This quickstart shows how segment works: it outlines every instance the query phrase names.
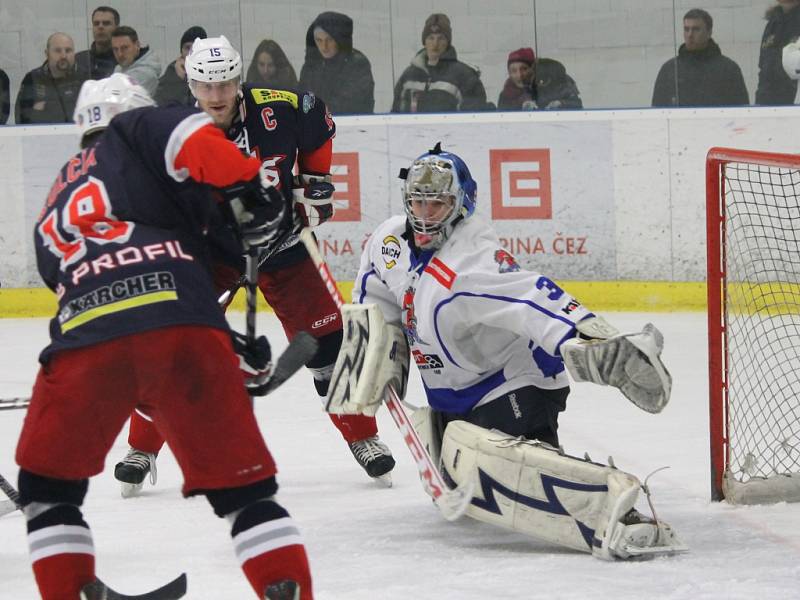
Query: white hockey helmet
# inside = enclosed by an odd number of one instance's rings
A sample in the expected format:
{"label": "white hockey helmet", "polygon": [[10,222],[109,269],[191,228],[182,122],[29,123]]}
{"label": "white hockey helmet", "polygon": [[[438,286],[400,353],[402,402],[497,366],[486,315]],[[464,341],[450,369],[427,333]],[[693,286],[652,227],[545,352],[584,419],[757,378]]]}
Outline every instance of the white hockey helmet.
{"label": "white hockey helmet", "polygon": [[73,119],[79,129],[81,139],[88,134],[107,127],[114,116],[132,109],[156,105],[146,90],[127,75],[120,73],[116,73],[107,78],[99,80],[89,80],[83,83],[74,110]]}
{"label": "white hockey helmet", "polygon": [[235,50],[225,36],[210,38],[195,38],[191,51],[185,60],[185,68],[189,82],[196,81],[210,83],[228,81],[240,77],[242,70],[242,60],[239,52]]}
{"label": "white hockey helmet", "polygon": [[794,80],[800,79],[800,40],[796,40],[788,44],[782,49],[782,66],[789,77]]}

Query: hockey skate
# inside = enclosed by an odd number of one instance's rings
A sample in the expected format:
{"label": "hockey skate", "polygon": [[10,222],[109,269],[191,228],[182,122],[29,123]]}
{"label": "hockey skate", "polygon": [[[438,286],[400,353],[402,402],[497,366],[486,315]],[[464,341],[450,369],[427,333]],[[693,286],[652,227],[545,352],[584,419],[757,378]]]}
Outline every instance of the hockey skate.
{"label": "hockey skate", "polygon": [[301,589],[299,584],[292,580],[287,579],[272,584],[267,587],[265,591],[264,600],[299,600]]}
{"label": "hockey skate", "polygon": [[388,487],[392,486],[391,472],[395,465],[395,461],[392,456],[391,452],[385,444],[376,436],[372,436],[349,444],[350,449],[358,463],[362,466],[369,476],[379,481]]}
{"label": "hockey skate", "polygon": [[626,559],[640,557],[651,557],[678,554],[688,551],[688,547],[681,542],[672,528],[668,523],[645,516],[633,508],[623,516],[618,525],[614,528],[609,545],[612,557],[620,559]]}
{"label": "hockey skate", "polygon": [[146,476],[149,475],[151,485],[155,485],[157,480],[156,459],[156,454],[144,452],[131,447],[123,460],[116,464],[114,474],[115,478],[121,482],[121,494],[123,498],[129,498],[138,494],[141,490]]}

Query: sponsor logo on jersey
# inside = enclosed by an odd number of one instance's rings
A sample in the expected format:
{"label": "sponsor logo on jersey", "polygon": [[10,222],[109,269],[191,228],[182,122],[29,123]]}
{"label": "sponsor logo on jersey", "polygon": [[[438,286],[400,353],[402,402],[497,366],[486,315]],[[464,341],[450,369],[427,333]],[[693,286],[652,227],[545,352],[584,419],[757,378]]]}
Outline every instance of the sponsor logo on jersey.
{"label": "sponsor logo on jersey", "polygon": [[415,291],[413,287],[409,287],[404,293],[402,303],[403,324],[407,338],[412,343],[427,344],[419,338],[417,330],[417,320],[414,307],[414,295]]}
{"label": "sponsor logo on jersey", "polygon": [[401,247],[399,240],[393,235],[388,235],[383,240],[383,244],[381,248],[381,254],[387,269],[392,269],[397,263],[397,259],[400,257]]}
{"label": "sponsor logo on jersey", "polygon": [[336,321],[338,317],[338,313],[332,313],[321,318],[317,320],[312,323],[312,329],[318,329]]}
{"label": "sponsor logo on jersey", "polygon": [[308,113],[314,107],[315,103],[315,95],[311,93],[307,93],[303,96],[302,109],[304,113]]}
{"label": "sponsor logo on jersey", "polygon": [[101,286],[77,298],[70,300],[59,310],[58,319],[63,334],[98,317],[133,308],[164,301],[177,300],[176,285],[172,272],[159,271],[141,274],[113,281],[109,284]]}
{"label": "sponsor logo on jersey", "polygon": [[498,271],[501,273],[516,272],[520,270],[520,267],[513,256],[505,250],[500,249],[494,252],[494,260],[498,263],[499,267]]}
{"label": "sponsor logo on jersey", "polygon": [[433,369],[442,369],[444,365],[439,356],[435,354],[423,354],[420,350],[414,349],[412,353],[415,363],[420,370]]}
{"label": "sponsor logo on jersey", "polygon": [[425,266],[424,272],[429,274],[438,282],[447,289],[451,289],[457,275],[452,269],[437,257],[434,257],[426,267]]}
{"label": "sponsor logo on jersey", "polygon": [[561,309],[565,314],[570,314],[580,307],[580,303],[576,300],[572,299],[566,306]]}
{"label": "sponsor logo on jersey", "polygon": [[298,95],[292,92],[281,90],[276,90],[260,88],[255,88],[250,90],[253,98],[256,104],[263,104],[277,102],[285,102],[290,104],[296,110],[298,107]]}

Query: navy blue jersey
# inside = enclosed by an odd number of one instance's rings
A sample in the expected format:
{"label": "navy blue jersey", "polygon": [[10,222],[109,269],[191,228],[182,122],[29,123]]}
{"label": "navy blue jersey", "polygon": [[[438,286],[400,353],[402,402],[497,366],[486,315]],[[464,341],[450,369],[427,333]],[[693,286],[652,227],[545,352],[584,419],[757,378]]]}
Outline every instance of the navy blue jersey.
{"label": "navy blue jersey", "polygon": [[[202,112],[183,107],[159,108],[149,107],[118,114],[94,144],[74,156],[62,167],[39,217],[34,234],[38,270],[46,285],[58,294],[58,312],[50,324],[51,343],[39,358],[44,363],[50,354],[58,350],[80,347],[150,329],[184,324],[205,325],[225,330],[229,329],[217,301],[208,267],[205,233],[212,218],[219,210],[207,184],[226,185],[238,179],[250,179],[259,167],[254,159],[245,159]],[[210,143],[215,149],[214,163],[223,163],[228,174],[220,178],[209,159],[201,159]]]}
{"label": "navy blue jersey", "polygon": [[[324,102],[309,92],[305,93],[261,88],[250,84],[242,84],[239,112],[226,134],[242,151],[259,159],[264,166],[264,172],[271,177],[286,199],[285,226],[291,228],[294,213],[292,195],[293,168],[298,161],[302,168],[304,156],[320,148],[335,135],[335,124]],[[262,266],[263,271],[276,270],[295,263],[307,256],[306,250],[295,235],[285,242],[284,248]],[[232,240],[216,240],[222,246],[228,249],[229,258],[235,246]],[[331,165],[327,164],[323,173],[314,174],[326,174]]]}

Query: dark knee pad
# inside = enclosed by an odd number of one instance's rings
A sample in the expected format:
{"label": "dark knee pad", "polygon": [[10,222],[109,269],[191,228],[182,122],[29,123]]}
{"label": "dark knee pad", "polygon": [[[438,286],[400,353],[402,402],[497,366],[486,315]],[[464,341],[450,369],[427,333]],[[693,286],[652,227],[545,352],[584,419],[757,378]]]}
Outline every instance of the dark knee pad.
{"label": "dark knee pad", "polygon": [[317,339],[319,345],[317,351],[310,361],[306,365],[312,372],[314,376],[314,384],[318,394],[326,397],[330,380],[330,375],[340,350],[343,337],[342,330],[338,330]]}
{"label": "dark knee pad", "polygon": [[245,486],[215,490],[205,490],[200,493],[205,494],[215,513],[219,517],[223,518],[227,515],[240,510],[260,500],[265,500],[273,496],[277,493],[278,486],[274,476]]}
{"label": "dark knee pad", "polygon": [[20,498],[20,503],[24,506],[33,502],[57,504],[69,504],[77,506],[81,506],[88,490],[88,479],[74,480],[59,479],[38,475],[21,468],[18,479],[18,483]]}
{"label": "dark knee pad", "polygon": [[263,499],[252,503],[243,509],[237,515],[232,525],[231,534],[234,537],[243,531],[246,531],[263,523],[282,518],[288,517],[290,515],[283,507],[273,500]]}

